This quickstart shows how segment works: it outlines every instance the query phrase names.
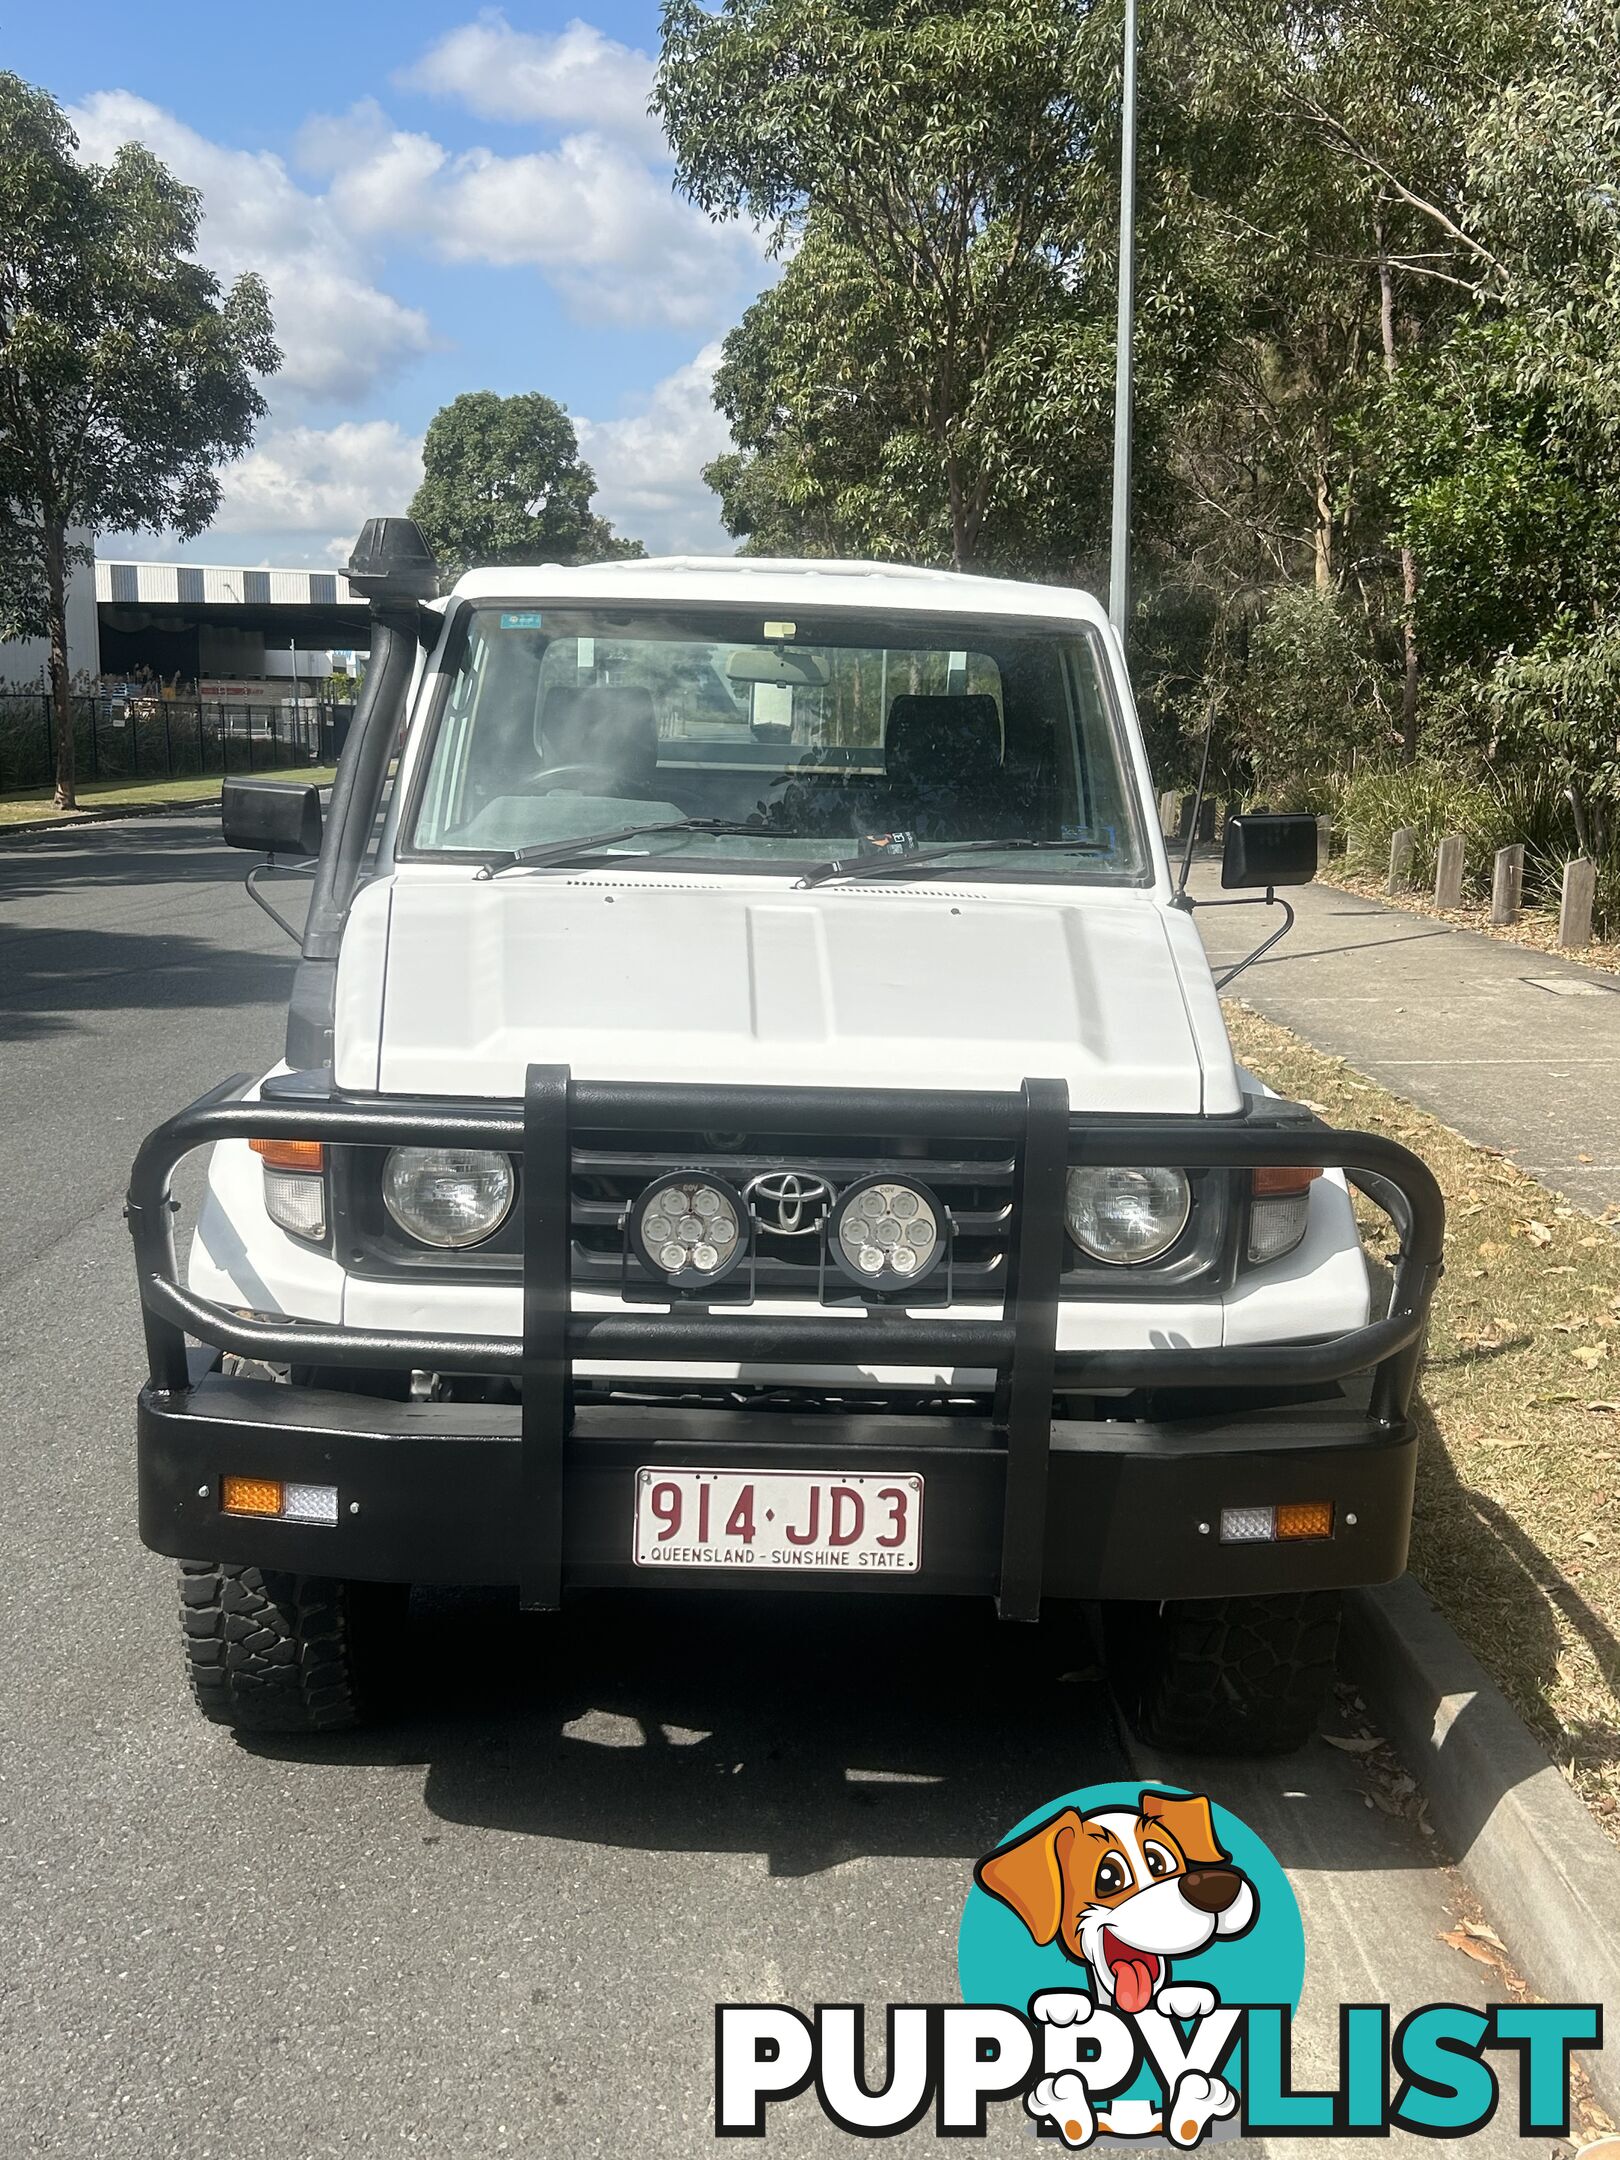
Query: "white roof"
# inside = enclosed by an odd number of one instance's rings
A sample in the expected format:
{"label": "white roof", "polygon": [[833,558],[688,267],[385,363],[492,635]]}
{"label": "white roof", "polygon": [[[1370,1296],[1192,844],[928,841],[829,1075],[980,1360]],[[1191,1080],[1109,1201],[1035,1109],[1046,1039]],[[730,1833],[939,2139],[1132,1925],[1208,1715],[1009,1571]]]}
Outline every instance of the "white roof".
{"label": "white roof", "polygon": [[465,574],[455,587],[455,598],[568,602],[626,600],[726,604],[784,610],[843,607],[869,612],[900,611],[1083,621],[1104,628],[1106,617],[1096,598],[1080,589],[891,564],[841,560],[669,556],[572,567],[553,565],[480,569]]}

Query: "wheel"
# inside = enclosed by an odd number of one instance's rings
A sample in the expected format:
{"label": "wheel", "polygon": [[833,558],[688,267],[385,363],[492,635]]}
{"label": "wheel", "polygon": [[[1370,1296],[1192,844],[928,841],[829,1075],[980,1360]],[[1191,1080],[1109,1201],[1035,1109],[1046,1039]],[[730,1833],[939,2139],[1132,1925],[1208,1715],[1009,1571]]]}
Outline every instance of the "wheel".
{"label": "wheel", "polygon": [[1314,1734],[1334,1670],[1341,1610],[1340,1592],[1315,1592],[1150,1604],[1114,1603],[1104,1608],[1105,1655],[1110,1682],[1132,1728],[1151,1746],[1234,1757],[1290,1753]]}
{"label": "wheel", "polygon": [[181,1562],[179,1578],[182,1636],[194,1700],[205,1718],[247,1732],[308,1733],[337,1731],[358,1723],[375,1699],[387,1649],[398,1640],[408,1594],[402,1587],[364,1584],[209,1562]]}

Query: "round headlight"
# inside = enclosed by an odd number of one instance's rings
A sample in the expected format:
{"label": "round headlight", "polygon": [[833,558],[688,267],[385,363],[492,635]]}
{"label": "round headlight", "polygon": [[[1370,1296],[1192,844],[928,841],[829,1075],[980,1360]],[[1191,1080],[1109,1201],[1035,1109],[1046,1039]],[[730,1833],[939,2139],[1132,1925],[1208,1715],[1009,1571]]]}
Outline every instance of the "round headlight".
{"label": "round headlight", "polygon": [[1174,1244],[1187,1223],[1191,1205],[1190,1185],[1183,1171],[1166,1167],[1089,1166],[1069,1169],[1066,1182],[1065,1217],[1070,1236],[1083,1252],[1099,1262],[1120,1265],[1144,1263],[1158,1258]]}
{"label": "round headlight", "polygon": [[735,1268],[746,1248],[744,1203],[729,1185],[712,1177],[689,1172],[663,1177],[645,1189],[632,1208],[629,1229],[632,1244],[642,1262],[653,1272],[685,1287],[717,1281]]}
{"label": "round headlight", "polygon": [[897,1291],[921,1280],[937,1266],[945,1250],[946,1228],[942,1209],[932,1194],[920,1184],[874,1177],[846,1189],[828,1222],[829,1245],[835,1262],[854,1283],[881,1292]]}
{"label": "round headlight", "polygon": [[491,1236],[508,1214],[516,1186],[511,1162],[504,1153],[456,1148],[403,1148],[393,1149],[386,1158],[382,1179],[383,1200],[390,1216],[411,1238],[436,1247],[458,1248],[476,1244]]}

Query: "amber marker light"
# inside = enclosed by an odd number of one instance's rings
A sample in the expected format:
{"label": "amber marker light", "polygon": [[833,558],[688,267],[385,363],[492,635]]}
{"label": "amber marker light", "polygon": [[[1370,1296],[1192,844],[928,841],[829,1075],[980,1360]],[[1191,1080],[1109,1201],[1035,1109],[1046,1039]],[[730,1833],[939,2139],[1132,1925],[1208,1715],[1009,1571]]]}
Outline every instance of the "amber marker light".
{"label": "amber marker light", "polygon": [[1287,1165],[1256,1166],[1252,1171],[1252,1194],[1256,1199],[1294,1197],[1306,1192],[1312,1183],[1323,1175],[1322,1168]]}
{"label": "amber marker light", "polygon": [[1276,1507],[1276,1535],[1277,1540],[1297,1540],[1324,1539],[1332,1536],[1334,1511],[1332,1503],[1324,1502],[1281,1504]]}
{"label": "amber marker light", "polygon": [[221,1479],[221,1506],[224,1512],[239,1515],[280,1517],[283,1505],[283,1486],[280,1480],[227,1475]]}
{"label": "amber marker light", "polygon": [[318,1173],[324,1168],[324,1146],[316,1141],[254,1138],[249,1141],[250,1150],[262,1158],[267,1167],[280,1170]]}

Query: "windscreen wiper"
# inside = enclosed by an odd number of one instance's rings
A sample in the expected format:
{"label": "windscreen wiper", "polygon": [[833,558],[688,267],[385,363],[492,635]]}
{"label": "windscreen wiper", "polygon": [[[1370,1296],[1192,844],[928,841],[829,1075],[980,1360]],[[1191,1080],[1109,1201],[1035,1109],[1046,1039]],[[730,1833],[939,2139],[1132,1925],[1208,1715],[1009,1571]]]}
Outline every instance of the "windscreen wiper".
{"label": "windscreen wiper", "polygon": [[672,821],[641,822],[599,832],[542,842],[502,853],[483,864],[478,873],[479,879],[490,879],[514,867],[566,864],[628,839],[665,833],[693,833],[778,838],[799,836],[778,828],[719,818],[689,818]]}
{"label": "windscreen wiper", "polygon": [[981,852],[1032,851],[1048,850],[1097,855],[1112,852],[1105,842],[1019,837],[995,840],[977,839],[826,862],[795,881],[798,889],[807,889],[838,878],[863,879],[902,876],[948,857]]}

